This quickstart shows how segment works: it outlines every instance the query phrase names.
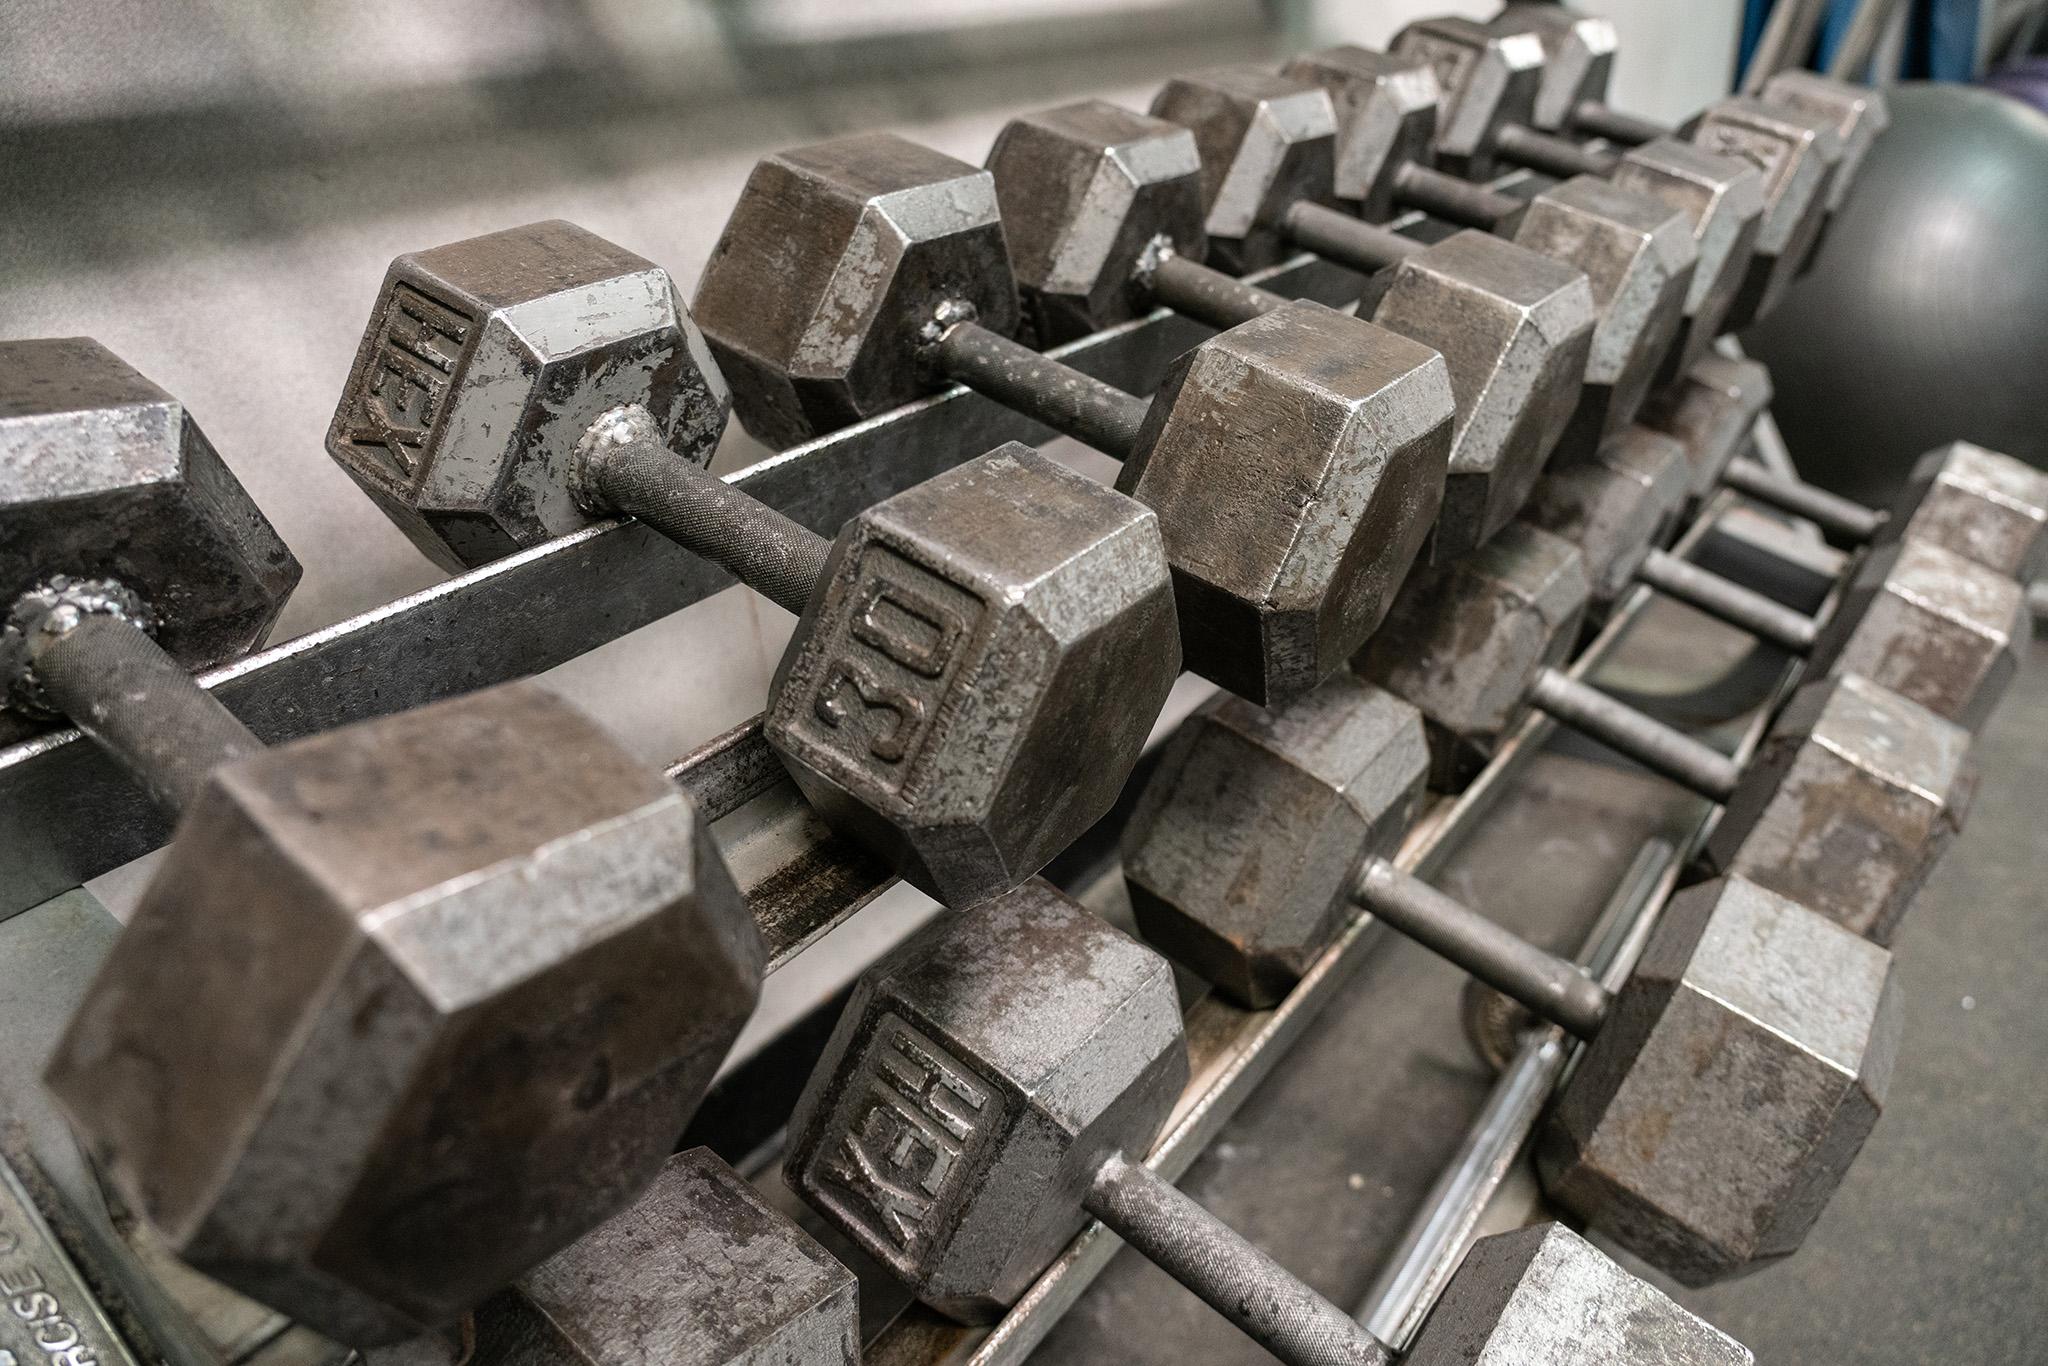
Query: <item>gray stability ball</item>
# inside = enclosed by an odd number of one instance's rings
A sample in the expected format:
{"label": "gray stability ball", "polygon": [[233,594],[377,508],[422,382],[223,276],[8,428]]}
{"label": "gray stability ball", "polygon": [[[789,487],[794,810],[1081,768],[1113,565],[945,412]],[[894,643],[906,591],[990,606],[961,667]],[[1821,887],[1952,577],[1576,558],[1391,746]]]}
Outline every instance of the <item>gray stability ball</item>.
{"label": "gray stability ball", "polygon": [[1804,476],[1853,496],[1877,501],[1893,490],[1920,452],[1960,437],[2048,467],[2048,116],[2006,96],[1960,85],[1908,83],[1890,92],[1891,127],[1873,147],[1856,186],[1828,230],[1817,263],[1777,310],[1743,337],[1750,354],[1770,366],[1777,394],[1774,411]]}

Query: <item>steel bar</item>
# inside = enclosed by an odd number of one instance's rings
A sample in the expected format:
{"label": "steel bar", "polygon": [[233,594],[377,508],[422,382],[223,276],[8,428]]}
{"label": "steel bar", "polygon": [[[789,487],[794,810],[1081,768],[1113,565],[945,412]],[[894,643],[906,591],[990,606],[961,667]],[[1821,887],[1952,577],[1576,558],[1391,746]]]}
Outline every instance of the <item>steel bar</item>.
{"label": "steel bar", "polygon": [[1591,1038],[1605,1021],[1612,997],[1583,971],[1381,859],[1374,859],[1366,866],[1352,895],[1355,902],[1391,927],[1428,948],[1481,981],[1530,1006],[1540,1016],[1558,1023],[1580,1038]]}
{"label": "steel bar", "polygon": [[1705,571],[1691,562],[1654,548],[1637,571],[1637,579],[1666,595],[1700,609],[1772,643],[1796,653],[1811,649],[1819,635],[1816,618],[1793,610],[1748,587]]}
{"label": "steel bar", "polygon": [[1740,457],[1730,462],[1723,477],[1724,484],[1782,511],[1810,520],[1826,532],[1856,543],[1871,539],[1884,525],[1885,514],[1804,482],[1775,473],[1759,462]]}
{"label": "steel bar", "polygon": [[[1556,1025],[1539,1025],[1530,1031],[1472,1123],[1458,1149],[1422,1203],[1395,1252],[1353,1313],[1381,1341],[1401,1349],[1411,1343],[1473,1238],[1486,1205],[1505,1180],[1572,1053],[1572,1040]],[[1576,961],[1597,975],[1621,948],[1628,931],[1661,894],[1679,863],[1674,845],[1654,839],[1645,844],[1611,896]]]}
{"label": "steel bar", "polygon": [[1864,80],[1877,46],[1888,26],[1895,8],[1894,0],[1860,0],[1853,13],[1849,24],[1835,51],[1831,56],[1825,74],[1839,80],[1859,82]]}
{"label": "steel bar", "polygon": [[1812,48],[1817,27],[1827,7],[1825,0],[1777,0],[1771,11],[1762,34],[1737,87],[1739,94],[1757,96],[1771,76],[1784,69],[1803,65]]}

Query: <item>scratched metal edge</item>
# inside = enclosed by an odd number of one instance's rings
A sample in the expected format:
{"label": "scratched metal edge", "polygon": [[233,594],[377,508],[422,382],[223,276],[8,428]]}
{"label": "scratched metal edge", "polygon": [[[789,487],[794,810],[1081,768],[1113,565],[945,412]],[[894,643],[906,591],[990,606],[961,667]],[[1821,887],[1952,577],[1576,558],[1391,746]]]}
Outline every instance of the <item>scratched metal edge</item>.
{"label": "scratched metal edge", "polygon": [[[550,542],[204,674],[199,678],[263,739],[274,742],[405,709],[550,668],[721,591],[730,577],[636,524],[613,521]],[[0,749],[0,919],[145,854],[168,839],[167,823],[120,770],[75,729],[65,727]],[[1045,441],[1046,429],[958,387],[757,462],[727,479],[814,529],[829,535],[861,509],[1008,440]],[[1146,393],[1155,388],[1168,362],[1210,331],[1163,311],[1077,341],[1051,352],[1099,378]],[[1304,255],[1251,278],[1279,292],[1341,305],[1356,300],[1359,276]]]}

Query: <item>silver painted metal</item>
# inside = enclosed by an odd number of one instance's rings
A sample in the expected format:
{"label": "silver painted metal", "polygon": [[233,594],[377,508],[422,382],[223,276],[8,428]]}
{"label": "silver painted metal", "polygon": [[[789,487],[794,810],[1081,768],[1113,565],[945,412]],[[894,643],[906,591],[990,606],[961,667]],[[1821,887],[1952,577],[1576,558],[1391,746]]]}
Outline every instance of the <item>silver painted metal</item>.
{"label": "silver painted metal", "polygon": [[1471,556],[1413,579],[1403,590],[1383,630],[1357,658],[1360,674],[1420,708],[1427,720],[1434,787],[1455,789],[1532,705],[1660,774],[1718,800],[1733,790],[1740,775],[1727,755],[1643,714],[1556,668],[1573,647],[1590,592],[1582,558],[1569,541],[1517,521]]}
{"label": "silver painted metal", "polygon": [[1887,102],[1883,91],[1876,86],[1852,82],[1793,67],[1773,74],[1764,84],[1758,96],[1767,103],[1793,108],[1832,121],[1844,147],[1826,200],[1830,215],[1841,207],[1871,146],[1890,124]]}
{"label": "silver painted metal", "polygon": [[180,404],[96,342],[77,338],[0,343],[0,703],[32,717],[70,716],[140,782],[152,800],[173,814],[183,808],[214,764],[252,752],[257,741],[191,677],[191,671],[259,644],[299,578],[299,566]]}
{"label": "silver painted metal", "polygon": [[1844,154],[1842,138],[1831,120],[1796,109],[1738,94],[1708,107],[1689,130],[1690,141],[1711,153],[1745,159],[1756,165],[1765,175],[1765,208],[1749,270],[1727,315],[1727,328],[1738,332],[1774,308],[1811,255],[1827,217],[1828,197]]}
{"label": "silver painted metal", "polygon": [[1471,226],[1509,231],[1524,207],[1520,198],[1460,178],[1434,164],[1445,91],[1433,66],[1421,56],[1394,55],[1345,44],[1297,56],[1281,70],[1286,80],[1320,87],[1329,95],[1338,117],[1335,195],[1370,222],[1385,222],[1405,207]]}
{"label": "silver painted metal", "polygon": [[1975,733],[1981,730],[2018,669],[2032,629],[2022,584],[1926,541],[1908,537],[1874,551],[1864,559],[1815,644],[1810,661],[1816,674],[1855,673]]}
{"label": "silver painted metal", "polygon": [[[347,620],[202,673],[199,684],[216,693],[258,737],[269,743],[404,709],[551,667],[731,585],[727,575],[638,523],[602,521]],[[0,720],[0,916],[11,915],[156,848],[169,834],[164,816],[77,729],[33,729]],[[728,481],[818,532],[832,533],[858,510],[1009,439],[1043,440],[1045,428],[963,389],[954,388],[738,471]],[[1125,388],[1149,390],[1170,360],[1205,335],[1200,327],[1162,311],[1059,349],[1055,355]],[[1268,287],[1337,304],[1356,297],[1356,277],[1321,262],[1297,258],[1263,276]],[[581,604],[575,612],[541,606],[560,602]]]}
{"label": "silver painted metal", "polygon": [[2024,584],[2037,578],[2048,555],[2048,474],[2011,457],[1963,441],[1928,452],[1915,466],[1887,519],[1886,533],[1928,541]]}
{"label": "silver painted metal", "polygon": [[4,1153],[0,1153],[0,1287],[6,1288],[8,1313],[0,1314],[0,1359],[13,1363],[53,1362],[71,1366],[138,1366],[140,1359],[130,1348],[86,1284]]}
{"label": "silver painted metal", "polygon": [[858,1288],[855,1276],[708,1149],[696,1148],[671,1156],[651,1186],[631,1205],[488,1300],[475,1315],[475,1359],[493,1366],[859,1366]]}
{"label": "silver painted metal", "polygon": [[[1717,334],[1746,272],[1763,212],[1763,176],[1745,161],[1713,155],[1671,136],[1625,150],[1590,150],[1543,128],[1548,106],[1576,104],[1587,86],[1603,85],[1613,37],[1611,26],[1557,10],[1543,17],[1522,18],[1534,6],[1512,6],[1488,25],[1461,18],[1427,19],[1408,26],[1393,41],[1395,55],[1427,56],[1446,95],[1446,123],[1438,142],[1457,141],[1464,175],[1490,179],[1501,165],[1521,165],[1565,180],[1590,175],[1684,213],[1694,235],[1698,261],[1684,298],[1679,336],[1660,358],[1658,373],[1667,380],[1699,357]],[[1565,67],[1553,77],[1553,59]],[[1595,52],[1603,36],[1609,46]]]}
{"label": "silver painted metal", "polygon": [[1123,870],[1137,926],[1145,938],[1238,1003],[1260,1008],[1278,1003],[1355,913],[1328,867],[1395,852],[1422,811],[1429,758],[1421,717],[1414,707],[1353,677],[1341,675],[1283,709],[1267,710],[1219,695],[1174,729],[1122,835]]}
{"label": "silver painted metal", "polygon": [[1399,31],[1388,46],[1393,57],[1426,62],[1434,71],[1443,96],[1435,147],[1447,169],[1470,178],[1489,179],[1495,174],[1499,132],[1503,126],[1525,126],[1532,122],[1546,57],[1540,42],[1531,35],[1497,30],[1462,16],[1416,20]]}

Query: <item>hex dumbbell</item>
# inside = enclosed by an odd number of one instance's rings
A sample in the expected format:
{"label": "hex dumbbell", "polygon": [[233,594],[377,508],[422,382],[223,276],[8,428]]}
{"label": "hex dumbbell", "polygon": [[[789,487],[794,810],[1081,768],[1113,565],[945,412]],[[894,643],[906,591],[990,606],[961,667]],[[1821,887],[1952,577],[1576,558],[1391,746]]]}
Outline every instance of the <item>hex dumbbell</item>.
{"label": "hex dumbbell", "polygon": [[1389,858],[1411,821],[1423,777],[1423,720],[1412,706],[1356,678],[1343,678],[1274,713],[1217,698],[1181,726],[1126,833],[1125,865],[1141,932],[1206,975],[1222,965],[1225,980],[1244,980],[1243,959],[1258,945],[1278,967],[1282,943],[1311,949],[1362,909],[1591,1044],[1555,1106],[1541,1165],[1549,1195],[1580,1219],[1689,1285],[1736,1275],[1796,1250],[1875,1122],[1886,1093],[1900,1018],[1889,953],[1789,898],[1738,876],[1703,884],[1673,898],[1629,981],[1611,992],[1570,962],[1540,951],[1396,866]]}
{"label": "hex dumbbell", "polygon": [[1925,453],[1909,473],[1888,509],[1871,508],[1800,480],[1784,477],[1739,454],[1772,393],[1768,372],[1758,363],[1710,354],[1645,409],[1644,423],[1683,442],[1691,471],[1689,493],[1697,499],[1719,484],[1781,511],[1810,520],[1840,542],[1881,546],[1901,539],[1920,539],[2023,584],[2038,575],[2048,554],[2048,475],[2021,460],[1959,440]]}
{"label": "hex dumbbell", "polygon": [[754,168],[696,294],[697,319],[730,379],[739,416],[757,437],[784,444],[894,407],[956,381],[1124,461],[1117,486],[1157,512],[1172,573],[1188,668],[1260,702],[1297,694],[1329,674],[1375,626],[1435,518],[1448,457],[1453,402],[1443,360],[1427,347],[1312,302],[1291,302],[1209,340],[1177,359],[1151,402],[1093,379],[1012,339],[1020,314],[992,175],[889,134],[842,138],[770,157]]}
{"label": "hex dumbbell", "polygon": [[854,1275],[707,1148],[695,1148],[671,1157],[652,1186],[639,1200],[478,1308],[471,1347],[451,1341],[448,1366],[471,1360],[496,1366],[731,1366],[856,1366],[860,1359],[858,1284]]}
{"label": "hex dumbbell", "polygon": [[[1285,306],[1285,300],[1199,262],[1205,246],[1203,164],[1189,129],[1096,100],[1024,116],[1005,126],[988,157],[1023,298],[1040,339],[1057,340],[1115,326],[1162,304],[1224,329]],[[1326,210],[1367,237],[1387,240],[1388,275],[1377,283],[1373,322],[1443,353],[1456,406],[1447,477],[1430,545],[1433,558],[1454,558],[1485,540],[1519,507],[1576,402],[1593,323],[1590,291],[1582,273],[1485,234],[1466,232],[1432,246]]]}
{"label": "hex dumbbell", "polygon": [[[1404,590],[1385,626],[1356,661],[1361,674],[1422,710],[1436,785],[1455,786],[1532,707],[1727,808],[1717,829],[1719,865],[1770,885],[1779,864],[1797,862],[1802,868],[1856,866],[1854,894],[1826,898],[1790,893],[1884,943],[1962,823],[1976,782],[1968,730],[1856,674],[1844,673],[1806,684],[1782,713],[1758,760],[1745,767],[1690,735],[1654,720],[1554,667],[1572,647],[1590,591],[1581,556],[1566,540],[1525,523],[1514,523],[1466,561],[1419,575]],[[1746,845],[1739,833],[1755,826],[1765,811],[1787,826],[1784,843]],[[1787,789],[1786,774],[1794,768],[1821,775]]]}
{"label": "hex dumbbell", "polygon": [[1489,181],[1502,164],[1525,167],[1563,180],[1592,175],[1630,192],[1654,199],[1685,215],[1693,234],[1698,261],[1685,294],[1677,339],[1667,351],[1656,381],[1662,384],[1699,358],[1721,330],[1750,266],[1764,214],[1763,172],[1747,160],[1712,153],[1676,137],[1663,137],[1626,150],[1595,149],[1533,126],[1543,50],[1530,36],[1455,18],[1419,21],[1402,30],[1392,46],[1396,56],[1428,61],[1443,87],[1444,107],[1438,122],[1438,152],[1455,151],[1465,175]]}
{"label": "hex dumbbell", "polygon": [[[1532,32],[1544,46],[1546,63],[1536,99],[1535,122],[1540,129],[1598,137],[1622,145],[1639,145],[1667,134],[1662,125],[1616,110],[1604,103],[1618,42],[1611,21],[1548,3],[1508,3],[1490,24],[1503,32]],[[1843,146],[1824,199],[1829,214],[1838,209],[1852,186],[1868,151],[1890,122],[1883,90],[1831,78],[1799,68],[1774,73],[1757,92],[1762,103],[1797,109],[1831,122]]]}
{"label": "hex dumbbell", "polygon": [[725,414],[725,389],[665,271],[573,225],[538,223],[401,257],[390,268],[328,437],[329,452],[439,559],[464,564],[570,532],[604,515],[628,514],[734,574],[800,619],[773,685],[764,734],[809,800],[833,824],[891,859],[909,881],[946,903],[965,906],[1027,878],[1101,816],[1116,798],[1180,666],[1167,563],[1151,511],[1012,443],[871,507],[830,542],[703,470]]}
{"label": "hex dumbbell", "polygon": [[[1320,1296],[1142,1163],[1188,1079],[1188,1060],[1172,970],[1165,960],[1045,885],[1032,883],[969,914],[929,925],[863,974],[793,1116],[785,1176],[793,1190],[936,1309],[969,1321],[988,1320],[1016,1301],[1092,1215],[1285,1362],[1391,1364],[1393,1354]],[[1471,1360],[1475,1343],[1517,1344],[1516,1360],[1529,1360],[1527,1345],[1581,1330],[1587,1343],[1618,1351],[1617,1337],[1656,1342],[1675,1362],[1745,1362],[1746,1353],[1561,1230],[1528,1230],[1476,1248],[1405,1360],[1420,1366]],[[1560,1253],[1590,1278],[1575,1288],[1545,1287],[1544,1268]],[[1488,1294],[1504,1283],[1526,1288],[1525,1294]]]}
{"label": "hex dumbbell", "polygon": [[[1727,318],[1730,329],[1742,330],[1774,307],[1798,272],[1811,260],[1832,209],[1839,206],[1868,147],[1888,121],[1881,94],[1807,73],[1782,73],[1755,96],[1733,96],[1713,104],[1684,130],[1685,137],[1710,151],[1751,161],[1765,174],[1766,208],[1749,274]],[[1555,5],[1509,4],[1490,25],[1498,32],[1535,35],[1547,53],[1535,109],[1537,127],[1569,136],[1595,136],[1621,146],[1641,145],[1673,134],[1672,128],[1615,110],[1603,102],[1615,44],[1612,25]]]}
{"label": "hex dumbbell", "polygon": [[54,703],[108,747],[181,822],[179,836],[55,1050],[47,1081],[93,1153],[137,1208],[196,1266],[344,1341],[380,1342],[453,1317],[512,1274],[589,1227],[654,1174],[755,1003],[763,965],[759,934],[687,798],[568,706],[530,686],[497,689],[268,750],[184,670],[255,642],[297,569],[183,407],[94,342],[0,343],[0,476],[8,480],[6,570],[22,589],[9,637],[17,689]]}
{"label": "hex dumbbell", "polygon": [[[1215,196],[1209,223],[1212,243],[1223,233],[1240,233],[1239,255],[1258,262],[1288,243],[1331,253],[1344,247],[1343,216],[1305,206],[1327,191],[1317,147],[1334,135],[1334,195],[1369,220],[1382,220],[1411,199],[1402,189],[1414,165],[1430,157],[1439,95],[1433,73],[1417,61],[1349,47],[1297,57],[1277,76],[1252,67],[1221,68],[1172,81],[1154,101],[1153,112],[1195,128]],[[1467,191],[1491,197],[1485,212],[1456,213],[1455,206],[1414,203],[1449,220],[1510,235],[1515,244],[1591,275],[1597,319],[1578,407],[1561,439],[1564,449],[1588,449],[1600,432],[1622,424],[1637,408],[1676,336],[1696,259],[1689,219],[1667,206],[1591,176],[1549,188],[1531,201],[1469,185]],[[1271,179],[1262,215],[1248,215],[1222,198],[1222,188],[1255,183]]]}
{"label": "hex dumbbell", "polygon": [[1814,618],[1657,548],[1655,540],[1683,503],[1688,470],[1683,449],[1675,439],[1635,426],[1606,441],[1594,457],[1550,472],[1538,483],[1526,513],[1529,521],[1579,547],[1595,604],[1610,602],[1637,581],[1798,654],[1808,655],[1813,674],[1846,671],[1860,674],[1977,733],[2016,672],[2031,623],[2021,584],[1921,537],[1908,535],[1877,549],[1861,563],[1836,608],[1824,618]]}

